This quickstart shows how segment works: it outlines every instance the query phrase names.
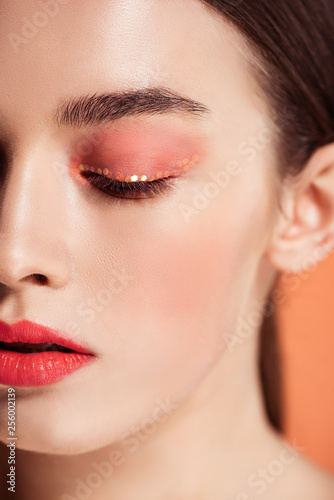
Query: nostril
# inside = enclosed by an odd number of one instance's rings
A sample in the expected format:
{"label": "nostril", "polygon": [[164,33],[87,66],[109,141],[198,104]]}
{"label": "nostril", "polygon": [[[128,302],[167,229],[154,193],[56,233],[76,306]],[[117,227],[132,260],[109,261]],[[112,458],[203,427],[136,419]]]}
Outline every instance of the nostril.
{"label": "nostril", "polygon": [[29,282],[31,283],[32,282],[36,284],[40,284],[43,285],[47,284],[48,280],[48,279],[45,275],[38,273],[34,273],[27,275],[19,281]]}
{"label": "nostril", "polygon": [[47,277],[45,275],[37,273],[34,273],[34,274],[30,276],[38,283],[41,284],[46,284],[47,282]]}

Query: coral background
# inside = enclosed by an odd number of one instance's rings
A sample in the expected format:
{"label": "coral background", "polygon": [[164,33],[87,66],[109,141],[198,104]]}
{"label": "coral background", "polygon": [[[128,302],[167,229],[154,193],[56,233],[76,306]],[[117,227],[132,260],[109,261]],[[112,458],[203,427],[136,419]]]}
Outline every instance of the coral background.
{"label": "coral background", "polygon": [[286,300],[280,307],[277,318],[280,334],[281,349],[282,355],[283,384],[285,411],[284,415],[286,436],[291,443],[295,442],[300,446],[305,447],[303,453],[325,468],[334,473],[334,255],[332,254],[321,263],[299,275],[295,275],[293,283],[280,285],[286,296]]}

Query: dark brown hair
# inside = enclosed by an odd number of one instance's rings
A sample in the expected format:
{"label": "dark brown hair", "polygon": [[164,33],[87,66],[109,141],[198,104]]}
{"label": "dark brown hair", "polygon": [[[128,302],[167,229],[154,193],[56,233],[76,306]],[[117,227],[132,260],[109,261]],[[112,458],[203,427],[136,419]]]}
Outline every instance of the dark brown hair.
{"label": "dark brown hair", "polygon": [[[242,34],[254,56],[254,75],[271,105],[273,120],[277,127],[277,159],[281,176],[294,175],[301,171],[316,149],[334,140],[334,0],[201,0],[210,8],[219,13]],[[279,344],[274,316],[264,317],[260,337],[259,366],[268,418],[277,429],[282,429],[282,409]]]}

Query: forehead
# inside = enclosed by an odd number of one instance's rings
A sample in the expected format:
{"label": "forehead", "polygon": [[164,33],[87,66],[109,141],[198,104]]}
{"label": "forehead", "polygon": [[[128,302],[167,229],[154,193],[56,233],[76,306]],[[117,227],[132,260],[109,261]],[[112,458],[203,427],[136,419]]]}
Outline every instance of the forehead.
{"label": "forehead", "polygon": [[217,14],[210,12],[200,0],[102,0],[91,2],[80,0],[54,0],[54,2],[1,0],[0,25],[0,116],[17,122],[32,121],[39,113],[47,115],[55,108],[60,99],[65,99],[69,96],[163,85],[212,106],[218,106],[223,94],[225,103],[232,99],[240,100],[249,80],[246,59],[240,49],[239,37]]}

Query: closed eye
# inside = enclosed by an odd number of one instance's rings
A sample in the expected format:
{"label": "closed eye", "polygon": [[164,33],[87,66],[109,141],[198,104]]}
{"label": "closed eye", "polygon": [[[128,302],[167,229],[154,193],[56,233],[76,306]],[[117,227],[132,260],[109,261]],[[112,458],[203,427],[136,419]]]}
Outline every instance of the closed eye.
{"label": "closed eye", "polygon": [[80,173],[84,178],[88,179],[93,186],[103,192],[113,197],[127,199],[140,199],[153,198],[157,196],[171,192],[175,188],[173,181],[175,181],[175,177],[167,177],[149,181],[127,182],[108,178],[108,177],[89,171],[84,171]]}

